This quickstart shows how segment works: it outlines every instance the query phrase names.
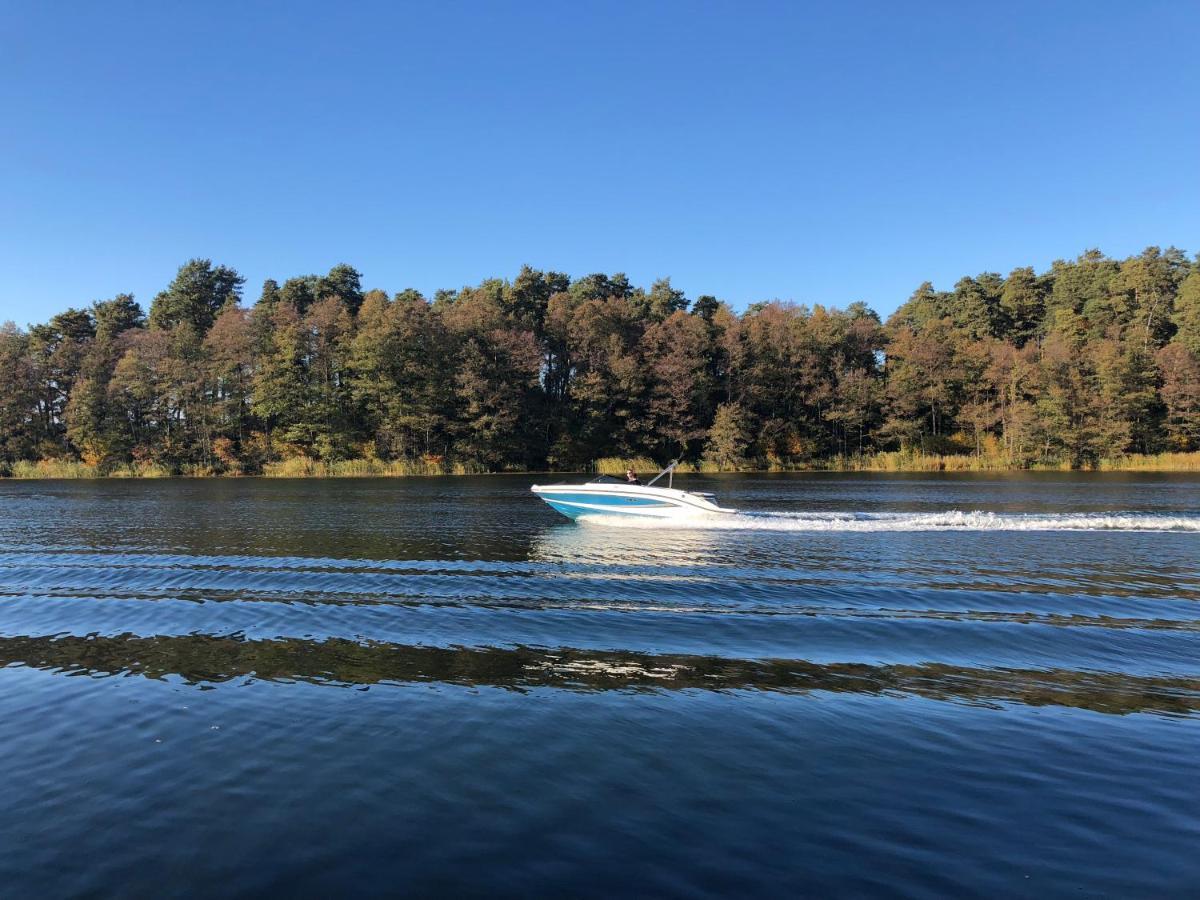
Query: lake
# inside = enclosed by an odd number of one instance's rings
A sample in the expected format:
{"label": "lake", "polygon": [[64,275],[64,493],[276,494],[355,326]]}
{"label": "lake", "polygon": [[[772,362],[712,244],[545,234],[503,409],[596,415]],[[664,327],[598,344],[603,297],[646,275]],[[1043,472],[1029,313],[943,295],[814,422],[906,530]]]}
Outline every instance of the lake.
{"label": "lake", "polygon": [[0,482],[0,883],[5,897],[386,894],[477,896],[1197,896],[1200,875],[1200,478],[1168,475],[1042,474],[680,476],[676,486],[707,490],[745,513],[710,524],[651,528],[565,521],[529,493],[529,476],[394,479]]}

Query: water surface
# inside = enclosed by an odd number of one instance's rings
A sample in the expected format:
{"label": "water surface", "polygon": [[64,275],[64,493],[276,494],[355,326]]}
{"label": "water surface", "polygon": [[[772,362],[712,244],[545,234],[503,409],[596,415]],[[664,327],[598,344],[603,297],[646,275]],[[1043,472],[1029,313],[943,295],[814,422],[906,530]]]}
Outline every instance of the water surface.
{"label": "water surface", "polygon": [[686,476],[681,485],[714,491],[741,515],[677,528],[567,522],[527,493],[531,478],[82,482],[0,482],[0,882],[8,895],[380,894],[713,896],[746,893],[935,896],[1196,896],[1200,880],[1200,480],[1181,475]]}

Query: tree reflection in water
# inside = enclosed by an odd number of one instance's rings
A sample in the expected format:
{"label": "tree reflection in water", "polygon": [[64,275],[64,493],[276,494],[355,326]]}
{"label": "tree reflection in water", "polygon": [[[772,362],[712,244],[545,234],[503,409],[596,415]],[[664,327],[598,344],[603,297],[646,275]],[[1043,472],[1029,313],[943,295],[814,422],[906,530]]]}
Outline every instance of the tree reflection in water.
{"label": "tree reflection in water", "polygon": [[755,660],[680,654],[653,654],[561,648],[433,647],[331,639],[320,641],[297,639],[261,640],[198,635],[150,637],[120,636],[0,637],[0,664],[92,676],[139,676],[155,679],[178,677],[190,684],[217,684],[252,678],[346,686],[435,682],[521,691],[546,688],[586,691],[750,690],[801,693],[817,691],[918,697],[955,702],[1071,707],[1109,714],[1148,713],[1188,716],[1200,711],[1200,679],[1057,670],[969,668],[942,664],[908,665],[822,664],[796,659]]}

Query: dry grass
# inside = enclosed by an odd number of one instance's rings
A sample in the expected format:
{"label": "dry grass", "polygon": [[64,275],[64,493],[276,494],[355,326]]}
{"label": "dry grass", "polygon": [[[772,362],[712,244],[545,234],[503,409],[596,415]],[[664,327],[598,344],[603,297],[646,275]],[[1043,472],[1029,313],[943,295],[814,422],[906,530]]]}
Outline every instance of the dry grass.
{"label": "dry grass", "polygon": [[840,468],[859,471],[927,472],[938,471],[995,471],[1019,468],[1008,459],[1000,456],[986,456],[967,454],[932,454],[915,451],[893,451],[848,458]]}
{"label": "dry grass", "polygon": [[72,479],[93,478],[98,476],[98,467],[77,461],[56,459],[45,459],[37,461],[17,461],[11,465],[11,477],[21,479]]}
{"label": "dry grass", "polygon": [[1200,452],[1176,452],[1144,455],[1140,454],[1131,454],[1111,459],[1101,460],[1099,467],[1101,471],[1200,471]]}
{"label": "dry grass", "polygon": [[119,466],[105,473],[108,477],[125,478],[163,478],[172,476],[172,472],[164,466],[150,462],[142,462]]}
{"label": "dry grass", "polygon": [[[765,465],[749,461],[736,471],[777,471],[954,472],[1014,471],[1026,468],[1042,471],[1070,471],[1070,463],[1053,461],[1022,466],[999,454],[932,454],[915,451],[894,451],[812,460],[771,460]],[[384,461],[372,458],[327,462],[300,456],[265,465],[263,476],[278,478],[389,477],[486,474],[484,467],[438,461]],[[173,474],[167,467],[151,462],[125,464],[108,469],[73,460],[48,459],[12,463],[9,474],[14,479],[79,479],[103,477],[130,478],[164,478]],[[1096,469],[1113,472],[1123,471],[1200,472],[1200,452],[1185,453],[1133,454],[1101,460]],[[601,474],[622,475],[628,467],[644,476],[657,473],[662,466],[647,457],[608,457],[595,460],[591,470]],[[708,460],[679,465],[677,473],[712,473],[722,471],[716,464]],[[237,477],[238,472],[223,474],[209,468],[192,467],[184,473],[191,477]]]}
{"label": "dry grass", "polygon": [[108,468],[73,460],[48,459],[36,461],[17,461],[11,465],[11,477],[18,479],[86,479],[103,477],[126,478],[155,478],[170,477],[172,473],[165,467],[155,463],[134,463]]}
{"label": "dry grass", "polygon": [[640,457],[608,457],[595,460],[593,464],[593,471],[599,474],[623,475],[627,468],[631,468],[636,472],[657,472],[661,467],[651,459]]}
{"label": "dry grass", "polygon": [[[594,461],[591,470],[598,474],[623,475],[628,467],[641,475],[656,474],[662,469],[663,465],[651,459],[644,457],[605,457]],[[675,470],[679,473],[710,472],[718,471],[717,466],[702,463],[681,463]]]}
{"label": "dry grass", "polygon": [[264,467],[263,476],[277,478],[297,478],[308,477],[327,478],[350,477],[398,477],[452,474],[457,475],[484,474],[485,470],[481,467],[461,463],[445,464],[438,462],[395,460],[360,459],[325,462],[307,457],[294,457],[279,462],[269,463]]}
{"label": "dry grass", "polygon": [[[911,451],[895,451],[864,455],[860,457],[839,457],[815,462],[810,468],[840,471],[884,471],[907,472],[956,471],[1016,471],[1024,469],[1038,471],[1071,471],[1070,462],[1065,460],[1045,460],[1023,465],[1001,454],[929,454]],[[1200,471],[1200,452],[1192,453],[1133,454],[1100,460],[1098,464],[1089,468],[1102,471]]]}
{"label": "dry grass", "polygon": [[[736,471],[779,471],[972,472],[1032,470],[1043,471],[1069,471],[1071,467],[1067,461],[1046,461],[1023,466],[1000,454],[934,454],[915,451],[893,451],[864,455],[793,461],[773,460],[766,466],[750,462]],[[294,457],[265,466],[263,476],[279,478],[390,477],[486,474],[486,469],[468,464],[419,461],[362,459],[325,462],[308,457]],[[1200,453],[1168,453],[1153,455],[1130,455],[1101,461],[1097,468],[1102,471],[1200,471]],[[599,474],[622,475],[628,467],[644,476],[658,473],[661,465],[646,457],[606,457],[595,461],[591,470]],[[94,468],[76,464],[51,464],[45,470],[49,472],[73,472],[77,474],[25,474],[20,477],[96,477]],[[136,468],[129,466],[107,473],[116,477],[161,477],[171,474],[161,466],[142,464]],[[722,470],[710,461],[681,464],[676,471],[680,473],[714,473]],[[208,473],[197,471],[188,473],[201,477]]]}

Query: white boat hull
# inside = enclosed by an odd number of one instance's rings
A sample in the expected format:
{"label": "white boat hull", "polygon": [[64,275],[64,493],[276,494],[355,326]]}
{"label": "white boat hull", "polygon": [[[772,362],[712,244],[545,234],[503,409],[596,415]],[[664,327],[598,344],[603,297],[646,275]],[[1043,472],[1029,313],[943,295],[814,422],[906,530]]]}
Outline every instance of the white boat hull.
{"label": "white boat hull", "polygon": [[611,516],[665,519],[694,516],[731,514],[736,511],[719,507],[712,495],[675,489],[618,483],[593,483],[578,485],[533,485],[530,490],[564,516],[574,519],[584,516]]}

